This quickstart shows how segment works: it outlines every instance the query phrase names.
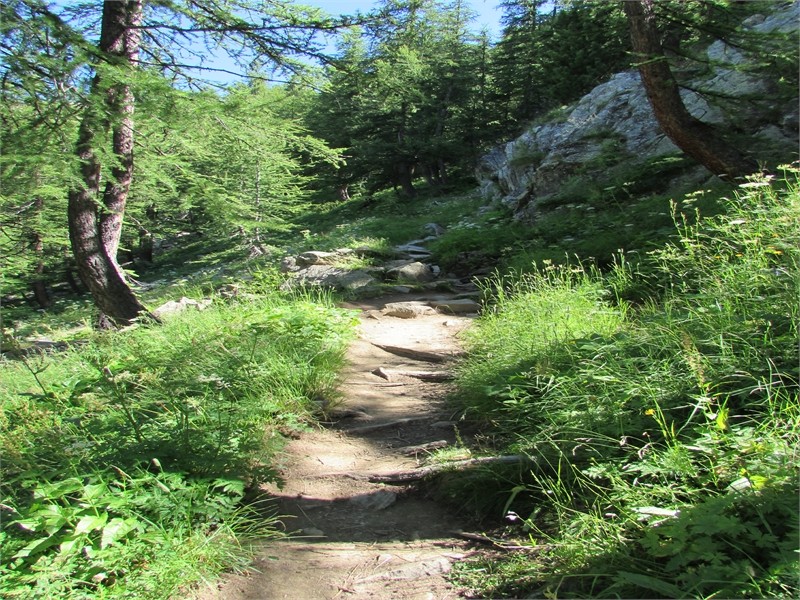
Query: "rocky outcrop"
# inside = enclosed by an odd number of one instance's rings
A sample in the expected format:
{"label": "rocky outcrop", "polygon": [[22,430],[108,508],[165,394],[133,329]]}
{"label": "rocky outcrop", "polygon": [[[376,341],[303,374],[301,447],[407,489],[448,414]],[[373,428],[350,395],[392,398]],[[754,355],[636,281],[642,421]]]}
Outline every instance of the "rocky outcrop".
{"label": "rocky outcrop", "polygon": [[[531,128],[515,140],[493,150],[479,161],[477,173],[482,194],[489,200],[502,202],[522,218],[532,218],[543,203],[557,194],[568,179],[579,174],[582,178],[601,179],[614,165],[644,162],[681,153],[661,130],[653,115],[638,73],[629,71],[614,75],[609,81],[598,86],[574,105],[564,108],[548,122]],[[681,93],[685,104],[692,115],[708,123],[735,128],[769,144],[796,154],[798,143],[798,106],[796,97],[783,105],[765,101],[776,97],[774,76],[770,73],[759,73],[745,67],[754,60],[740,50],[718,40],[705,51],[710,69],[702,76],[695,74]],[[757,33],[778,35],[797,31],[800,17],[800,3],[793,2],[780,6],[772,15],[750,17],[742,26]]]}

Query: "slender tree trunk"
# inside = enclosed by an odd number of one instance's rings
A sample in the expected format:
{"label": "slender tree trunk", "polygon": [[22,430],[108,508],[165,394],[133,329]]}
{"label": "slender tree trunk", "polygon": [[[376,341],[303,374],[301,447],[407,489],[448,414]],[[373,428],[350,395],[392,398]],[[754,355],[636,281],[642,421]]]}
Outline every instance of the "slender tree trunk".
{"label": "slender tree trunk", "polygon": [[[88,288],[101,312],[107,319],[101,318],[101,323],[108,320],[118,325],[127,325],[147,311],[130,288],[117,260],[117,256],[125,207],[133,173],[133,123],[134,99],[130,88],[126,83],[117,82],[104,86],[99,72],[92,82],[89,105],[80,124],[77,151],[80,160],[83,185],[70,191],[68,207],[70,238],[80,278]],[[106,1],[104,3],[99,48],[115,65],[132,68],[138,58],[140,32],[137,28],[142,18],[142,0]],[[96,144],[102,144],[110,129],[112,137],[113,151],[117,162],[110,170],[110,176],[101,195],[101,166],[95,151]],[[102,99],[107,116],[102,116],[101,109],[90,103]],[[103,206],[97,206],[100,198]]]}
{"label": "slender tree trunk", "polygon": [[413,184],[413,177],[414,167],[402,160],[399,160],[395,165],[395,173],[396,185],[400,187],[406,197],[412,198],[416,196],[416,190]]}
{"label": "slender tree trunk", "polygon": [[[43,236],[36,225],[30,233],[30,244],[36,259],[34,270],[34,275],[31,285],[35,300],[41,309],[45,309],[50,307],[52,303],[50,295],[48,291],[44,276],[46,268],[44,258],[44,245]],[[44,207],[44,202],[42,198],[38,196],[34,198],[33,206],[36,216],[31,220],[35,223],[39,221]]]}
{"label": "slender tree trunk", "polygon": [[719,177],[727,179],[741,178],[758,170],[757,163],[726,142],[713,127],[693,117],[686,108],[680,96],[679,87],[666,60],[660,40],[654,8],[655,0],[627,0],[622,3],[629,22],[633,50],[639,61],[638,68],[650,103],[658,123],[669,138],[683,151]]}

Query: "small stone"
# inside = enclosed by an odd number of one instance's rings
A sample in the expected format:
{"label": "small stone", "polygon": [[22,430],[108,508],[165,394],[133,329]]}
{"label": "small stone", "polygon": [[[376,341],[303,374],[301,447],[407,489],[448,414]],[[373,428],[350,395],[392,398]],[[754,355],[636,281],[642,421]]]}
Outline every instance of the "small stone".
{"label": "small stone", "polygon": [[391,491],[382,489],[374,492],[356,495],[350,498],[348,502],[361,509],[376,511],[382,510],[394,504],[397,498],[397,494]]}

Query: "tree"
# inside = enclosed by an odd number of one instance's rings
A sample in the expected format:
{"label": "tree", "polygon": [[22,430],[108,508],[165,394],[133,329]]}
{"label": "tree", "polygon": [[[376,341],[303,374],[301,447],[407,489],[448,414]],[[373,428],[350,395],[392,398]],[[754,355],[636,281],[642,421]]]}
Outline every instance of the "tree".
{"label": "tree", "polygon": [[0,50],[2,73],[0,80],[0,260],[3,287],[0,294],[29,287],[40,309],[50,305],[49,285],[65,270],[69,244],[64,242],[64,226],[66,222],[66,182],[70,179],[71,162],[69,156],[77,125],[72,105],[77,87],[76,68],[80,63],[80,48],[76,48],[66,31],[50,20],[42,5],[36,2],[17,0],[3,5],[0,14],[1,31]]}
{"label": "tree", "polygon": [[346,38],[334,67],[328,69],[328,78],[313,121],[313,129],[333,146],[346,148],[347,166],[338,172],[342,189],[360,179],[372,190],[391,185],[405,197],[416,195],[415,179],[424,176],[433,187],[450,183],[452,172],[460,167],[465,173],[469,161],[474,157],[480,136],[468,128],[478,120],[473,116],[479,105],[474,99],[482,92],[480,61],[483,55],[478,39],[468,33],[467,26],[472,17],[463,0],[386,0],[380,8],[384,17]]}
{"label": "tree", "polygon": [[713,173],[723,178],[736,179],[758,171],[758,165],[754,160],[738,150],[723,138],[716,129],[692,116],[686,108],[681,98],[679,86],[672,72],[662,47],[653,0],[629,0],[622,3],[630,26],[632,47],[638,61],[638,67],[647,96],[657,120],[667,136],[683,151]]}
{"label": "tree", "polygon": [[[302,66],[291,57],[298,54],[321,57],[318,43],[313,39],[317,32],[334,31],[341,24],[325,17],[320,10],[296,8],[286,0],[259,2],[247,0],[157,2],[145,6],[143,0],[105,1],[102,6],[99,40],[94,44],[79,29],[91,29],[91,7],[86,5],[61,8],[63,15],[76,15],[74,28],[39,0],[17,0],[9,13],[17,17],[16,6],[29,8],[92,59],[88,70],[94,74],[85,97],[81,101],[82,117],[77,135],[76,154],[79,161],[79,179],[71,181],[68,197],[69,238],[81,278],[90,290],[101,315],[101,323],[127,325],[147,312],[131,288],[117,257],[128,198],[134,176],[134,92],[144,70],[157,70],[175,80],[182,79],[189,86],[197,86],[196,70],[208,68],[202,64],[202,46],[222,45],[242,69],[261,74],[266,66],[278,65],[288,72],[299,72]],[[199,63],[187,64],[186,55],[198,58]]]}
{"label": "tree", "polygon": [[[100,37],[97,48],[108,62],[107,69],[97,69],[89,93],[89,101],[80,125],[76,151],[81,164],[82,184],[70,190],[68,200],[68,216],[70,240],[80,277],[91,293],[101,314],[101,322],[107,318],[115,325],[128,325],[147,311],[128,284],[124,273],[117,261],[124,211],[133,174],[133,124],[134,100],[130,85],[124,81],[136,64],[141,40],[142,0],[104,1]],[[115,162],[101,195],[101,180],[102,164],[97,155],[96,144],[110,131]]]}

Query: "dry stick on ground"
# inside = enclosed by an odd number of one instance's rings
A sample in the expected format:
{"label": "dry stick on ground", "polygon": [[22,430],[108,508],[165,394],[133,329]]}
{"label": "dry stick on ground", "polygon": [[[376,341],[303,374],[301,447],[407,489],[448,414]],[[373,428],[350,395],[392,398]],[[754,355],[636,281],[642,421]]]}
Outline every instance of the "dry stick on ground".
{"label": "dry stick on ground", "polygon": [[438,382],[450,381],[455,378],[454,374],[448,371],[434,372],[430,371],[396,370],[388,369],[380,367],[371,372],[372,373],[389,381],[392,381],[393,377],[399,376],[404,377],[409,377],[425,381]]}
{"label": "dry stick on ground", "polygon": [[411,470],[388,473],[373,474],[368,476],[368,480],[373,483],[402,484],[418,481],[437,474],[454,470],[462,470],[477,466],[492,466],[504,464],[524,464],[534,462],[530,457],[522,455],[508,455],[510,456],[482,457],[451,462],[423,467]]}
{"label": "dry stick on ground", "polygon": [[354,428],[347,428],[346,432],[350,434],[361,434],[390,428],[415,422],[428,420],[429,416],[423,416],[421,417],[414,417],[404,418],[388,422]]}
{"label": "dry stick on ground", "polygon": [[424,444],[404,447],[396,449],[398,453],[408,456],[414,456],[421,453],[428,452],[448,446],[448,440],[439,440]]}
{"label": "dry stick on ground", "polygon": [[452,358],[460,355],[462,353],[453,353],[449,355],[412,349],[402,347],[380,344],[371,341],[371,344],[389,353],[425,362],[438,363],[446,362]]}

